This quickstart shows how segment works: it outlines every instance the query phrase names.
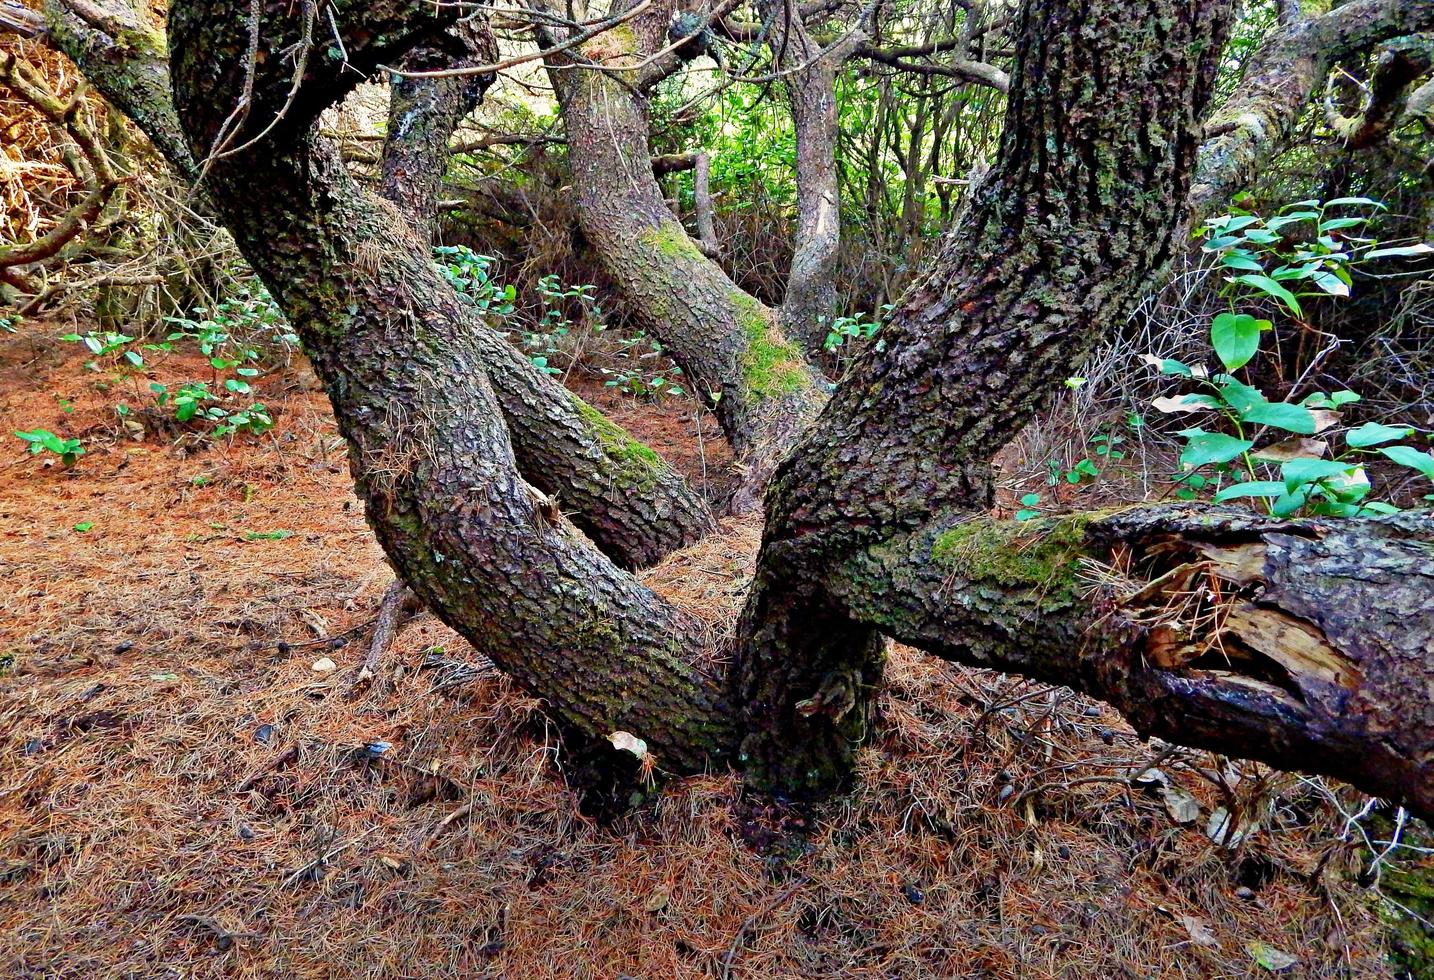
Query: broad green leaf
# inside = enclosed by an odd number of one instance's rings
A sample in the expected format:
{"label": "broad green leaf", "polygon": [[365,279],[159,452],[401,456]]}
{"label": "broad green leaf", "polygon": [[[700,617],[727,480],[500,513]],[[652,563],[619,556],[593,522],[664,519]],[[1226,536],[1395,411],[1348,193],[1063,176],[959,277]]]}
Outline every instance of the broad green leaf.
{"label": "broad green leaf", "polygon": [[1220,396],[1230,408],[1243,417],[1245,413],[1255,406],[1266,403],[1265,397],[1259,390],[1228,375],[1220,375],[1215,378]]}
{"label": "broad green leaf", "polygon": [[1434,481],[1434,456],[1427,452],[1423,452],[1408,446],[1399,445],[1382,447],[1380,452],[1395,462],[1418,471],[1430,479]]}
{"label": "broad green leaf", "polygon": [[1233,371],[1247,364],[1259,349],[1260,332],[1271,329],[1272,325],[1269,320],[1258,319],[1247,314],[1224,312],[1213,317],[1210,332],[1212,345],[1217,355],[1228,370]]}
{"label": "broad green leaf", "polygon": [[1347,445],[1353,448],[1365,448],[1408,437],[1414,431],[1411,427],[1386,425],[1372,422],[1368,422],[1348,432],[1345,437]]}
{"label": "broad green leaf", "polygon": [[1365,197],[1354,196],[1337,198],[1324,202],[1324,207],[1327,209],[1332,207],[1353,205],[1362,206],[1372,206],[1379,210],[1387,210],[1387,205],[1379,201]]}
{"label": "broad green leaf", "polygon": [[1296,512],[1306,504],[1307,500],[1306,494],[1302,492],[1294,492],[1276,498],[1271,505],[1271,511],[1274,516],[1281,517],[1286,517]]}
{"label": "broad green leaf", "polygon": [[1286,494],[1286,488],[1283,483],[1275,481],[1249,481],[1224,487],[1215,494],[1213,499],[1217,502],[1223,502],[1233,499],[1254,497],[1263,498],[1274,498]]}
{"label": "broad green leaf", "polygon": [[1242,250],[1232,250],[1223,254],[1220,259],[1221,265],[1226,268],[1245,271],[1262,272],[1264,268],[1260,262]]}
{"label": "broad green leaf", "polygon": [[1434,246],[1426,243],[1419,243],[1414,245],[1405,247],[1375,248],[1363,254],[1362,258],[1367,259],[1405,257],[1413,257],[1434,253]]}
{"label": "broad green leaf", "polygon": [[1346,476],[1353,470],[1358,469],[1357,465],[1345,462],[1309,458],[1289,460],[1281,465],[1281,474],[1285,487],[1291,491],[1306,484],[1341,476]]}
{"label": "broad green leaf", "polygon": [[1315,416],[1309,409],[1294,404],[1265,402],[1253,406],[1240,413],[1243,420],[1258,424],[1271,426],[1298,434],[1310,435],[1318,431]]}
{"label": "broad green leaf", "polygon": [[1350,287],[1338,276],[1332,272],[1321,270],[1312,276],[1313,282],[1328,295],[1346,297],[1350,295]]}
{"label": "broad green leaf", "polygon": [[1197,428],[1184,430],[1178,433],[1189,441],[1180,457],[1180,462],[1185,468],[1194,469],[1208,464],[1229,462],[1253,447],[1254,443],[1221,433],[1208,433]]}
{"label": "broad green leaf", "polygon": [[1256,274],[1247,274],[1230,278],[1228,282],[1244,285],[1280,301],[1290,312],[1297,316],[1302,316],[1302,310],[1298,301],[1294,294],[1278,282],[1269,276]]}

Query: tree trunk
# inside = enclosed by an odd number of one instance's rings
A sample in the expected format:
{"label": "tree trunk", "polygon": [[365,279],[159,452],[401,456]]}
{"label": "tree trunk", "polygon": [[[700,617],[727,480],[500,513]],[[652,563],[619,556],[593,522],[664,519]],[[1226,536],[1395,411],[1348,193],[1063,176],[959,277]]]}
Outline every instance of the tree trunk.
{"label": "tree trunk", "polygon": [[[691,771],[723,756],[732,739],[732,720],[713,672],[701,664],[700,633],[691,621],[587,545],[548,502],[519,477],[507,430],[484,369],[485,357],[454,292],[432,267],[426,242],[417,238],[392,205],[363,191],[345,172],[333,148],[312,133],[317,114],[344,94],[351,80],[322,61],[312,65],[296,99],[286,102],[290,81],[279,52],[300,40],[309,25],[284,2],[261,8],[261,24],[250,25],[245,0],[174,6],[169,25],[176,106],[196,155],[223,143],[237,94],[244,91],[249,26],[260,40],[249,115],[226,142],[239,149],[212,162],[210,195],[247,258],[287,313],[329,395],[341,432],[348,443],[356,487],[381,544],[398,573],[432,609],[547,705],[557,719],[590,736],[639,731],[666,765]],[[352,67],[370,73],[379,60],[442,27],[429,5],[400,3],[347,7],[338,14]],[[286,116],[260,141],[253,138],[287,104]]]}
{"label": "tree trunk", "polygon": [[[1050,397],[1060,379],[1183,243],[1178,217],[1193,167],[1198,123],[1231,9],[1227,0],[1026,0],[1002,162],[974,196],[974,209],[888,325],[885,348],[872,350],[775,481],[757,579],[743,618],[735,698],[726,697],[696,626],[586,545],[520,478],[480,349],[454,309],[458,301],[394,209],[356,188],[311,124],[351,81],[323,61],[313,65],[286,117],[264,141],[216,161],[211,172],[214,202],[305,340],[349,446],[356,484],[382,546],[423,599],[568,724],[593,737],[626,730],[646,740],[665,770],[695,771],[726,759],[738,739],[754,782],[776,789],[814,793],[840,783],[880,674],[880,630],[951,658],[1073,684],[1114,702],[1144,730],[1348,779],[1434,814],[1434,691],[1424,682],[1434,643],[1434,518],[1413,514],[1371,522],[1280,522],[1212,509],[1152,508],[1026,525],[990,521],[988,459]],[[249,36],[261,39],[251,116],[234,135],[240,146],[281,107],[291,82],[279,54],[306,29],[276,0],[250,36],[243,0],[212,0],[170,12],[178,109],[196,149],[214,145],[243,82]],[[338,16],[353,67],[363,72],[435,29],[431,6],[374,0]],[[1185,616],[1169,616],[1169,595],[1195,593]]]}
{"label": "tree trunk", "polygon": [[780,468],[767,501],[767,527],[753,591],[746,606],[733,700],[747,712],[742,755],[755,782],[790,792],[822,794],[843,782],[867,726],[866,707],[881,675],[880,620],[855,621],[824,584],[825,571],[937,519],[982,512],[990,505],[989,460],[1033,415],[1044,408],[1108,323],[1120,323],[1182,245],[1182,216],[1204,107],[1231,11],[1229,0],[1029,0],[1020,14],[1015,69],[998,163],[972,197],[971,209],[946,236],[933,266],[896,306],[883,332],[883,346],[868,353],[838,390],[807,439]]}
{"label": "tree trunk", "polygon": [[[710,533],[717,526],[709,504],[654,452],[536,368],[510,344],[460,306],[463,324],[482,354],[511,433],[515,453],[523,475],[548,496],[613,560],[625,568],[642,568]],[[52,41],[74,60],[99,91],[137,125],[181,176],[195,180],[200,170],[182,133],[169,90],[168,56],[163,35],[143,27],[133,11],[80,5],[88,20],[54,0],[46,7]],[[435,195],[448,162],[447,137],[466,112],[460,104],[476,96],[467,84],[442,83],[425,95],[429,80],[415,80],[405,96],[411,138],[391,153],[386,146],[385,195],[411,209],[420,198]],[[443,48],[435,43],[427,47],[430,59]],[[422,214],[431,215],[432,207],[419,207]],[[481,58],[481,49],[466,55]]]}
{"label": "tree trunk", "polygon": [[[476,107],[497,76],[486,74],[443,77],[415,77],[395,76],[391,79],[387,132],[381,160],[381,193],[407,214],[415,229],[431,237],[449,159],[449,140],[460,122]],[[457,24],[434,41],[416,47],[405,54],[398,67],[409,72],[454,68],[471,68],[497,60],[498,42],[484,19]]]}
{"label": "tree trunk", "polygon": [[1327,72],[1335,62],[1394,37],[1434,28],[1434,4],[1424,0],[1355,0],[1318,17],[1297,14],[1293,22],[1278,26],[1252,59],[1234,96],[1205,125],[1212,135],[1202,148],[1190,205],[1200,217],[1225,206],[1233,195],[1251,182],[1264,165],[1286,147],[1289,136],[1312,96],[1322,91]]}
{"label": "tree trunk", "polygon": [[[565,54],[549,57],[549,75],[557,93],[568,134],[568,151],[581,228],[642,328],[657,338],[681,367],[699,396],[707,400],[747,472],[733,508],[741,511],[755,505],[774,462],[815,414],[824,397],[824,385],[806,362],[800,346],[785,336],[772,311],[738,287],[692,240],[667,207],[652,168],[646,100],[627,78],[578,67]],[[637,38],[651,31],[639,29],[606,33],[578,48],[582,55],[599,64],[642,55]]]}
{"label": "tree trunk", "polygon": [[807,30],[794,0],[762,0],[758,8],[768,28],[768,43],[776,69],[784,72],[782,79],[790,109],[796,141],[797,223],[791,264],[779,317],[785,334],[800,340],[811,355],[820,353],[838,305],[835,277],[840,250],[840,198],[836,156],[838,129],[835,77],[845,55],[862,37],[854,32],[840,50],[824,53]]}

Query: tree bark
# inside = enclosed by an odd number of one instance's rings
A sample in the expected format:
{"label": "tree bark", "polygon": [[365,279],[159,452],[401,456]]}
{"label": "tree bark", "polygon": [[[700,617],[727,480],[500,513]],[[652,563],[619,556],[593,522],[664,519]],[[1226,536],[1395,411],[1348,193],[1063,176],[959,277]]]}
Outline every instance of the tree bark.
{"label": "tree bark", "polygon": [[948,660],[1070,686],[1111,703],[1142,733],[1303,771],[1338,777],[1427,814],[1434,813],[1434,704],[1424,684],[1414,684],[1434,654],[1434,517],[1427,513],[1361,521],[1277,520],[1234,509],[1148,506],[1017,524],[971,515],[943,528],[939,521],[856,554],[828,577],[827,588],[847,615]]}
{"label": "tree bark", "polygon": [[[380,191],[408,215],[415,228],[431,237],[449,157],[449,141],[460,122],[475,108],[497,76],[489,73],[440,77],[395,76],[391,79],[387,134],[380,163]],[[409,50],[399,62],[400,69],[416,72],[450,68],[470,68],[496,61],[499,45],[485,19],[457,24],[438,38]]]}
{"label": "tree bark", "polygon": [[[709,534],[717,525],[709,504],[652,450],[534,367],[527,358],[462,307],[461,316],[490,369],[522,472],[537,488],[558,501],[558,506],[610,557],[624,568],[641,568]],[[147,28],[131,10],[76,3],[73,7],[51,0],[46,9],[51,41],[76,63],[102,94],[140,128],[180,176],[196,180],[200,169],[182,133],[169,88],[169,65],[164,34]],[[435,192],[447,165],[446,138],[468,110],[458,111],[459,103],[472,95],[466,85],[441,86],[438,99],[411,92],[407,100],[415,132],[446,134],[394,151],[384,184],[385,195],[411,207],[418,198]],[[435,43],[428,47],[430,59],[439,48]]]}
{"label": "tree bark", "polygon": [[809,33],[793,0],[761,0],[758,8],[768,27],[768,45],[786,92],[796,140],[797,222],[786,289],[779,315],[782,329],[788,336],[799,339],[810,354],[819,355],[838,305],[835,277],[840,250],[840,196],[836,157],[838,126],[835,79],[842,62],[861,36],[854,32],[840,50],[825,52]]}
{"label": "tree bark", "polygon": [[[1434,518],[1413,514],[1372,522],[1274,522],[1233,512],[1156,508],[1025,525],[989,521],[988,458],[1048,399],[1067,370],[1183,243],[1179,209],[1193,172],[1198,126],[1230,12],[1231,0],[1026,0],[1001,163],[974,195],[973,209],[887,327],[886,346],[868,354],[774,483],[757,579],[744,615],[734,696],[725,696],[697,626],[591,549],[520,478],[479,348],[454,311],[457,299],[427,261],[426,247],[383,201],[363,194],[311,128],[319,108],[341,96],[349,79],[318,65],[304,95],[266,139],[213,163],[211,193],[237,239],[305,339],[349,445],[356,484],[381,543],[402,575],[428,603],[566,723],[594,737],[626,730],[649,742],[664,770],[694,771],[726,759],[737,741],[757,785],[809,794],[840,784],[880,674],[881,630],[951,658],[1073,684],[1113,701],[1144,730],[1348,779],[1434,814],[1434,691],[1423,680],[1434,643],[1434,592],[1429,587]],[[194,148],[214,146],[246,73],[245,0],[213,0],[171,11],[177,103]],[[371,72],[377,60],[430,32],[432,6],[376,0],[337,11],[354,67]],[[234,139],[268,123],[290,81],[277,54],[303,36],[287,5],[275,0],[254,32],[261,49],[251,113]],[[1169,615],[1169,596],[1214,581],[1182,617]]]}

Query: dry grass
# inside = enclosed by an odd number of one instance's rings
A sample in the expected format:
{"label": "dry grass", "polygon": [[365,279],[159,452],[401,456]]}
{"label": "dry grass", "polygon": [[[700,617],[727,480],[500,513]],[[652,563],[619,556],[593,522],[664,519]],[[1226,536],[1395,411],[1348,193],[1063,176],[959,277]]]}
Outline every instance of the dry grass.
{"label": "dry grass", "polygon": [[[1172,821],[1161,801],[1124,778],[1156,754],[1099,709],[1073,695],[894,651],[882,731],[864,755],[860,783],[850,796],[805,815],[746,802],[728,774],[674,782],[655,803],[604,827],[582,817],[540,708],[430,617],[409,625],[391,655],[395,682],[347,701],[340,693],[365,644],[334,645],[329,636],[360,638],[390,577],[349,489],[342,450],[322,399],[298,373],[266,378],[263,400],[281,411],[272,437],[181,454],[167,444],[119,439],[97,376],[43,344],[34,323],[20,337],[0,338],[0,419],[5,430],[38,425],[87,438],[90,451],[71,472],[43,468],[11,441],[0,460],[0,651],[15,657],[0,693],[0,971],[9,976],[376,977],[1072,977],[1239,977],[1259,974],[1248,945],[1259,941],[1298,956],[1295,976],[1386,976],[1374,896],[1348,881],[1355,852],[1321,786],[1243,773],[1242,800],[1274,799],[1261,831],[1235,853]],[[721,628],[735,610],[757,533],[737,524],[721,540],[672,558],[646,577]],[[1193,768],[1216,763],[1196,754],[1167,756],[1160,767],[1210,811],[1217,793]],[[177,357],[160,369],[177,377],[194,366]],[[311,669],[321,655],[339,663],[331,675]],[[456,684],[453,660],[475,664]],[[622,420],[643,433],[639,409]],[[1314,886],[1306,877],[1331,853]]]}

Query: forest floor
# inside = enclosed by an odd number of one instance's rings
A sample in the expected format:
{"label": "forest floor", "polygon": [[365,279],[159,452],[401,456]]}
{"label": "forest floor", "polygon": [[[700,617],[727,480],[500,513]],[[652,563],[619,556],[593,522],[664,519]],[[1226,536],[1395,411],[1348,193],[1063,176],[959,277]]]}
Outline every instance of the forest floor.
{"label": "forest floor", "polygon": [[[117,400],[140,404],[147,380],[181,381],[206,368],[177,354],[137,381],[85,370],[75,345],[54,344],[55,325],[28,324],[0,345],[0,727],[0,974],[27,977],[699,977],[1073,977],[1391,976],[1378,894],[1353,880],[1367,858],[1335,805],[1358,807],[1354,793],[1247,765],[1223,770],[1232,801],[1273,815],[1232,849],[1206,835],[1222,793],[1208,776],[1226,764],[1195,752],[1161,756],[1158,771],[1133,780],[1162,751],[1137,739],[1107,710],[1065,691],[951,666],[895,649],[882,716],[851,795],[804,814],[746,800],[730,774],[674,781],[653,801],[605,825],[583,816],[538,703],[513,688],[482,656],[428,615],[408,625],[389,654],[379,684],[347,694],[389,573],[351,490],[345,453],[322,395],[304,366],[274,372],[256,385],[277,419],[269,435],[230,440],[129,433],[113,412]],[[718,622],[736,611],[758,538],[755,525],[728,524],[727,533],[646,573],[647,581]],[[690,402],[656,406],[592,387],[586,394],[700,481],[719,486],[729,459],[709,420],[699,441]],[[11,431],[38,427],[87,438],[88,452],[69,470],[28,455]]]}

